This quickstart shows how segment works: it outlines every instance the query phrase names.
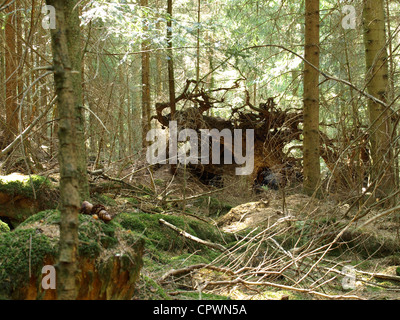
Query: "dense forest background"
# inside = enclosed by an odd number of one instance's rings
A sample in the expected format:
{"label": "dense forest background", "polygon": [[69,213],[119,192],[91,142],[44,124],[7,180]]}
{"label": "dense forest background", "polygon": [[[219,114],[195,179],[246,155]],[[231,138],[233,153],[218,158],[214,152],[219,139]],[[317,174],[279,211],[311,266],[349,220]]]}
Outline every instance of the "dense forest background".
{"label": "dense forest background", "polygon": [[[236,235],[236,243],[227,250],[229,241],[225,238],[222,256],[209,255],[206,262],[181,266],[181,273],[163,274],[155,292],[170,277],[193,272],[212,265],[209,271],[224,273],[230,279],[210,279],[202,286],[193,279],[186,287],[194,286],[197,290],[242,284],[248,286],[270,285],[275,288],[327,298],[346,298],[320,289],[332,280],[312,274],[328,252],[338,244],[351,243],[344,252],[352,246],[368,247],[367,254],[355,262],[371,260],[375,252],[392,259],[388,266],[398,265],[398,255],[399,126],[400,3],[387,0],[339,1],[309,0],[303,1],[209,0],[71,1],[5,0],[0,2],[0,67],[0,107],[0,149],[2,178],[17,173],[29,177],[34,199],[50,192],[60,212],[60,228],[60,279],[67,279],[76,273],[76,255],[81,242],[78,231],[78,214],[83,201],[100,202],[102,206],[95,217],[116,213],[119,227],[129,225],[141,235],[153,227],[134,228],[125,211],[149,215],[205,215],[210,230],[216,226],[232,231],[232,223],[254,215],[249,235]],[[255,129],[255,165],[253,174],[235,177],[229,165],[150,165],[145,157],[150,143],[145,137],[151,128],[167,129],[171,120],[177,120],[180,128]],[[274,225],[264,228],[256,213],[272,205],[285,217],[303,214],[307,217],[279,230]],[[377,223],[383,217],[390,240],[372,237],[361,227]],[[162,225],[175,222],[179,230],[197,234],[194,240],[187,234],[186,241],[198,242],[201,232],[195,228],[159,217]],[[43,191],[33,183],[33,176],[45,177],[58,185],[55,191]],[[399,274],[384,276],[373,268],[360,273],[376,279],[398,282]],[[76,297],[75,285],[67,280],[59,292],[59,297]],[[160,266],[151,266],[140,281],[148,284],[153,275],[161,272]],[[179,244],[188,262],[200,249]],[[20,221],[3,210],[2,219],[18,230]],[[209,250],[222,251],[211,244],[219,242],[213,232],[205,245]],[[256,270],[276,272],[267,284]],[[2,207],[16,202],[15,195],[20,189],[1,203]],[[250,265],[241,265],[243,256],[233,255],[242,251],[249,257]],[[155,258],[150,254],[150,260],[174,261],[172,257]],[[256,236],[253,229],[262,225],[264,230]],[[248,272],[235,280],[245,267]],[[27,207],[40,212],[31,202]],[[351,298],[363,296],[358,290]],[[180,294],[175,287],[171,296]]]}
{"label": "dense forest background", "polygon": [[[304,2],[240,2],[236,1],[218,2],[177,2],[173,4],[173,17],[168,16],[166,2],[142,3],[89,1],[79,2],[80,26],[82,38],[79,44],[82,55],[82,87],[81,94],[87,156],[94,170],[102,161],[108,165],[117,163],[121,170],[129,166],[141,152],[148,129],[158,125],[154,119],[156,103],[169,102],[169,59],[173,62],[174,91],[177,97],[183,90],[187,79],[201,81],[198,86],[207,91],[236,86],[233,90],[216,91],[216,102],[223,96],[223,103],[217,103],[206,112],[214,116],[231,117],[233,109],[242,108],[249,109],[248,102],[255,107],[272,97],[280,110],[301,110],[303,106],[303,75],[304,62],[300,57],[304,55]],[[34,129],[24,141],[24,147],[11,148],[7,151],[10,158],[3,165],[4,172],[11,172],[15,166],[26,172],[38,172],[53,165],[48,161],[57,157],[57,108],[46,109],[55,96],[48,67],[52,64],[50,31],[42,26],[48,11],[42,12],[42,2],[14,2],[3,4],[2,62],[2,103],[3,149],[37,117],[41,116]],[[341,12],[346,3],[340,1],[335,4],[320,1],[320,59],[319,91],[320,128],[326,151],[320,159],[322,177],[327,176],[337,161],[358,161],[352,154],[356,148],[361,147],[369,128],[368,97],[359,91],[367,93],[364,34],[362,19],[363,2],[353,2],[355,27],[346,27],[348,11]],[[394,106],[398,92],[396,79],[398,38],[397,3],[388,1],[384,8],[388,58],[388,82],[386,99],[394,118],[396,113]],[[302,158],[300,138],[286,142],[285,151],[297,158]],[[188,101],[181,101],[176,108],[188,108]],[[323,75],[328,75],[344,81],[331,80]]]}

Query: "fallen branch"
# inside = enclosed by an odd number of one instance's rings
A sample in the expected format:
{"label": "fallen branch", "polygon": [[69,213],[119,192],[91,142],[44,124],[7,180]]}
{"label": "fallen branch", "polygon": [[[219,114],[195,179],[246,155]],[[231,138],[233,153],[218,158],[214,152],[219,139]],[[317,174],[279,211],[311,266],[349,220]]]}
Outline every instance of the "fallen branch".
{"label": "fallen branch", "polygon": [[103,173],[103,169],[98,169],[100,170],[93,170],[95,171],[87,170],[88,173],[92,175],[97,176],[106,180],[107,180],[118,183],[130,189],[132,189],[151,195],[150,193],[133,185],[126,182],[121,179],[115,178],[108,175],[104,172]]}
{"label": "fallen branch", "polygon": [[220,244],[210,242],[206,241],[194,236],[179,228],[169,223],[163,219],[159,219],[159,222],[164,225],[176,232],[180,235],[186,238],[196,242],[212,248],[223,252],[227,250],[225,247]]}
{"label": "fallen branch", "polygon": [[387,280],[393,281],[400,282],[400,276],[390,275],[379,273],[372,273],[364,271],[359,270],[355,270],[356,273],[359,273],[363,275],[367,275],[372,277],[376,279]]}
{"label": "fallen branch", "polygon": [[365,222],[357,227],[356,230],[364,227],[374,221],[391,213],[395,211],[400,210],[400,206],[397,206],[386,210],[375,216],[370,218],[370,219]]}
{"label": "fallen branch", "polygon": [[226,268],[218,267],[203,263],[203,264],[192,265],[184,268],[178,269],[173,269],[164,274],[163,276],[159,278],[158,282],[162,283],[163,282],[169,277],[174,276],[176,276],[189,273],[195,270],[206,268],[216,271],[225,273],[229,274],[233,274],[232,270]]}

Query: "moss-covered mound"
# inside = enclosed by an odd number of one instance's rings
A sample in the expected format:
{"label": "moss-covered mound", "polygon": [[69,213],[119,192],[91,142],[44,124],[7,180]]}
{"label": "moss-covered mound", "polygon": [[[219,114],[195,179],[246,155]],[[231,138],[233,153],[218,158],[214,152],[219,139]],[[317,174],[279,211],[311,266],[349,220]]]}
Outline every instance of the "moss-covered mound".
{"label": "moss-covered mound", "polygon": [[30,216],[45,208],[53,208],[54,199],[57,193],[54,185],[45,177],[34,175],[29,176],[16,173],[5,176],[0,176],[0,216],[8,218],[14,228],[20,223]]}
{"label": "moss-covered mound", "polygon": [[45,177],[34,175],[29,176],[17,173],[14,173],[6,176],[0,176],[0,193],[4,193],[13,196],[19,195],[18,196],[30,198],[34,198],[38,191],[42,190],[44,188],[50,188],[51,184],[49,180]]}
{"label": "moss-covered mound", "polygon": [[[135,233],[123,229],[121,225],[112,221],[108,224],[94,219],[90,216],[79,215],[79,255],[78,259],[80,272],[78,278],[80,291],[77,299],[131,299],[135,283],[139,275],[142,264],[143,242]],[[6,299],[55,299],[57,290],[43,290],[41,283],[43,277],[41,270],[44,265],[55,265],[58,249],[60,212],[53,210],[47,210],[34,215],[27,219],[11,232],[0,233],[0,297]]]}
{"label": "moss-covered mound", "polygon": [[34,229],[22,229],[0,234],[0,297],[4,299],[24,299],[27,293],[32,278],[38,281],[42,267],[50,262],[48,260],[56,256],[56,242],[50,238],[38,232]]}
{"label": "moss-covered mound", "polygon": [[[206,222],[192,215],[183,214],[179,215],[147,214],[149,213],[137,212],[120,213],[112,222],[119,223],[123,228],[141,236],[145,243],[144,265],[134,298],[139,300],[172,299],[168,292],[172,289],[168,286],[161,285],[156,281],[170,270],[183,268],[195,264],[206,264],[210,263],[219,256],[221,252],[209,247],[186,238],[164,225],[158,222],[162,219],[196,237],[209,242],[218,243],[227,247],[235,240],[234,235],[225,233],[218,229],[215,225]],[[191,297],[187,297],[182,294],[178,294],[174,299],[199,299],[198,294]],[[208,297],[209,300],[216,297]]]}
{"label": "moss-covered mound", "polygon": [[199,198],[194,201],[194,205],[201,208],[205,209],[205,213],[211,216],[213,216],[217,217],[222,216],[229,212],[232,208],[232,205],[229,204],[222,201],[215,197],[209,197],[205,196]]}
{"label": "moss-covered mound", "polygon": [[[143,263],[142,258],[144,247],[149,254],[144,259],[150,269],[162,268],[161,272],[165,272],[167,262],[171,266],[197,262],[208,263],[220,253],[204,245],[188,239],[158,222],[162,219],[198,238],[223,245],[234,241],[233,235],[222,232],[210,224],[190,215],[172,215],[150,214],[137,211],[121,213],[108,223],[94,219],[88,215],[79,215],[79,267],[81,271],[78,277],[80,289],[78,299],[131,299]],[[7,299],[55,299],[56,290],[43,290],[41,286],[42,274],[42,267],[47,264],[55,265],[57,259],[59,232],[60,211],[54,210],[45,210],[29,217],[12,231],[0,232],[0,297]]]}
{"label": "moss-covered mound", "polygon": [[191,250],[204,249],[204,246],[200,244],[187,239],[178,234],[174,231],[160,224],[158,219],[163,219],[177,227],[201,239],[216,243],[224,244],[233,241],[233,235],[219,232],[218,229],[203,221],[189,216],[177,216],[157,214],[150,214],[139,212],[134,213],[123,213],[117,216],[113,221],[120,224],[125,229],[130,230],[140,235],[145,241],[148,248],[165,251],[174,252],[181,251],[183,248]]}

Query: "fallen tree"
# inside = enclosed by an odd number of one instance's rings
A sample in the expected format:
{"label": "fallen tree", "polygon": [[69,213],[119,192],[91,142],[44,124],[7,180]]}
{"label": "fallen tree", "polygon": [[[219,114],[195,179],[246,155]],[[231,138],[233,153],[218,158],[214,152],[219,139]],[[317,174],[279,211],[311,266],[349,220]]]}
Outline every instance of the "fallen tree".
{"label": "fallen tree", "polygon": [[[215,129],[220,132],[228,130],[234,137],[234,130],[240,129],[244,132],[248,129],[254,129],[254,166],[251,178],[256,187],[266,185],[270,188],[277,189],[293,182],[302,182],[302,176],[301,151],[299,156],[294,157],[292,152],[295,148],[301,150],[303,116],[302,109],[293,108],[284,110],[276,104],[273,97],[255,107],[251,102],[249,92],[244,90],[245,97],[243,105],[234,108],[226,105],[231,111],[227,119],[209,115],[212,108],[223,106],[225,102],[224,98],[227,92],[238,89],[240,80],[235,81],[231,87],[224,87],[213,89],[205,89],[203,84],[192,80],[187,80],[182,92],[175,100],[183,106],[176,112],[173,120],[168,112],[169,102],[161,103],[156,103],[156,114],[152,118],[157,120],[163,129],[168,129],[172,120],[176,121],[178,130],[192,129],[199,133],[205,129],[211,130]],[[369,138],[362,128],[358,128],[349,136],[342,139],[330,137],[321,130],[320,135],[320,154],[330,172],[325,186],[329,188],[333,187],[337,190],[359,190],[366,186],[370,164],[368,146]],[[195,164],[190,163],[188,167],[203,182],[221,187],[221,177],[225,174],[233,174],[233,169],[239,166],[226,162],[214,163],[211,158],[213,146],[209,143],[209,158],[206,164],[201,163]],[[220,159],[224,159],[224,152],[236,153],[241,155],[246,153],[246,135],[242,135],[241,150],[234,150],[221,134],[219,155]]]}
{"label": "fallen tree", "polygon": [[[183,102],[183,107],[174,114],[178,129],[192,129],[200,134],[200,130],[229,130],[234,137],[234,129],[240,129],[244,132],[248,129],[254,130],[254,168],[251,177],[256,183],[267,184],[265,171],[271,172],[280,186],[285,185],[287,181],[301,176],[300,160],[290,156],[290,152],[285,152],[285,146],[295,140],[300,140],[301,131],[300,126],[302,122],[302,112],[298,110],[282,110],[278,108],[272,97],[257,107],[250,103],[249,94],[245,90],[245,102],[242,106],[232,109],[229,119],[225,119],[204,114],[218,104],[224,103],[224,93],[239,88],[239,80],[235,82],[232,87],[207,90],[192,80],[188,80],[181,94],[175,98],[176,103]],[[230,174],[237,165],[223,162],[215,163],[211,160],[212,147],[210,142],[209,158],[206,165],[201,161],[194,165],[189,165],[192,171],[207,182],[226,173]],[[171,113],[162,114],[169,107],[169,103],[156,103],[156,114],[152,119],[157,119],[163,129],[170,126],[171,120]],[[246,149],[246,135],[242,135],[241,150],[235,150],[231,143],[226,143],[225,138],[220,137],[220,159],[225,159],[226,152],[243,154]],[[222,94],[222,98],[212,97],[217,92]],[[197,87],[195,91],[192,86]]]}

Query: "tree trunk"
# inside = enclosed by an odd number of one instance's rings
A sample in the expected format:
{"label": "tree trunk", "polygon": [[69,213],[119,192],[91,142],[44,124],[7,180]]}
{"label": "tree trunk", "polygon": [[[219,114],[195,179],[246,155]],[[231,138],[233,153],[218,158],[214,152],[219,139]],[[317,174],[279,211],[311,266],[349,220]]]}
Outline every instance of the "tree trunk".
{"label": "tree trunk", "polygon": [[[159,51],[155,53],[156,67],[157,72],[155,74],[155,99],[156,101],[160,101],[163,90],[163,85],[162,87],[163,81],[162,70],[163,66],[162,63],[162,59],[163,53]],[[156,29],[161,31],[161,14],[157,16]],[[160,9],[161,5],[161,1],[160,0],[156,0],[156,4],[155,5],[158,11]]]}
{"label": "tree trunk", "polygon": [[[394,58],[393,41],[389,41],[388,50],[389,50],[388,54],[389,60],[388,67],[389,65],[389,76],[388,80],[389,84],[388,95],[388,101],[393,101],[395,97],[395,90],[396,72],[397,74]],[[399,164],[399,154],[396,152],[393,159],[394,163],[394,185],[393,187],[397,189],[399,186],[400,179]],[[390,38],[392,34],[391,27],[391,21],[390,14],[389,1],[386,1],[386,13],[387,33],[387,37]],[[396,125],[393,128],[392,136],[398,136],[398,129]],[[391,145],[394,150],[398,150],[399,146],[399,142],[395,140],[395,145]]]}
{"label": "tree trunk", "polygon": [[320,178],[319,143],[319,73],[310,64],[318,68],[319,66],[319,0],[305,0],[305,7],[306,11],[305,18],[305,59],[310,63],[306,63],[304,67],[304,125],[303,156],[304,178],[304,189],[306,193],[311,194],[316,191]]}
{"label": "tree trunk", "polygon": [[[167,12],[168,16],[167,19],[167,40],[168,46],[167,44],[168,51],[167,49],[168,54],[167,58],[168,70],[169,98],[169,101],[171,113],[171,120],[175,120],[176,107],[175,94],[174,66],[173,62],[172,41],[172,0],[168,0],[167,5]],[[175,174],[177,169],[176,159],[171,159],[170,161],[171,165],[170,170],[172,174]],[[172,150],[176,149],[176,145],[170,145],[170,149]]]}
{"label": "tree trunk", "polygon": [[78,168],[78,155],[81,151],[80,147],[82,142],[78,143],[78,139],[83,137],[77,134],[80,119],[76,118],[76,105],[79,100],[79,94],[75,92],[74,79],[72,72],[74,69],[70,60],[67,36],[67,31],[70,27],[66,23],[65,10],[72,7],[75,1],[51,0],[47,0],[46,3],[55,7],[56,11],[56,29],[51,29],[55,90],[58,97],[57,101],[59,114],[58,128],[59,148],[60,182],[61,215],[60,224],[59,256],[57,268],[57,285],[58,299],[63,299],[68,300],[76,298],[77,292],[76,280],[77,266],[78,231],[78,211],[80,206],[79,185],[79,180],[80,172]]}
{"label": "tree trunk", "polygon": [[[146,39],[142,41],[142,146],[145,147],[147,146],[146,136],[148,131],[150,130],[150,57],[149,50],[150,48],[149,41]],[[140,4],[143,7],[148,7],[148,0],[141,0]],[[147,22],[144,19],[143,26],[144,31],[148,30]]]}
{"label": "tree trunk", "polygon": [[196,92],[198,92],[198,89],[200,77],[200,33],[201,13],[201,0],[198,0],[197,19],[197,30],[196,49],[196,80],[197,84],[195,93]]}
{"label": "tree trunk", "polygon": [[175,119],[175,108],[176,110],[175,101],[175,92],[174,69],[173,61],[172,44],[172,0],[168,0],[167,7],[167,15],[168,13],[167,22],[167,33],[168,51],[167,49],[168,54],[167,58],[168,64],[168,73],[169,93],[169,97],[171,113],[171,119]]}
{"label": "tree trunk", "polygon": [[79,183],[78,187],[81,201],[89,199],[89,187],[87,175],[87,164],[85,138],[85,123],[83,109],[83,102],[82,81],[83,77],[82,70],[81,30],[80,28],[79,9],[78,0],[63,1],[64,4],[66,29],[66,35],[69,53],[69,56],[73,73],[71,73],[73,89],[76,95],[75,100],[75,116],[77,119],[76,135],[77,133],[76,145],[78,149],[77,155],[77,166]]}
{"label": "tree trunk", "polygon": [[[384,0],[364,0],[363,20],[364,26],[364,39],[366,63],[366,75],[367,89],[369,94],[385,102],[387,101],[388,83],[388,58],[386,48],[385,17],[384,12]],[[370,138],[372,166],[371,177],[378,185],[376,197],[383,197],[389,195],[392,191],[394,187],[394,171],[393,154],[391,146],[392,124],[391,126],[390,110],[370,99],[368,103],[370,127]]]}
{"label": "tree trunk", "polygon": [[[15,22],[16,17],[15,13],[15,4],[7,7],[5,11],[7,15],[7,20],[5,24],[5,41],[6,45],[5,52],[5,57],[6,95],[5,101],[6,109],[6,125],[5,136],[6,145],[12,142],[15,136],[18,132],[18,124],[17,101],[17,78],[18,74],[17,69],[17,62]],[[11,1],[7,1],[7,4]]]}

